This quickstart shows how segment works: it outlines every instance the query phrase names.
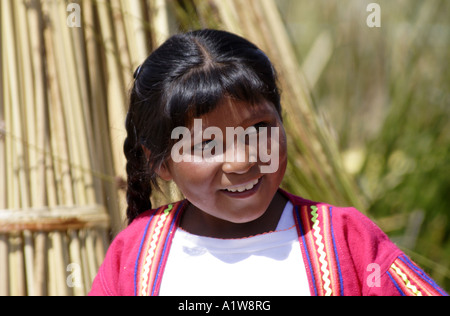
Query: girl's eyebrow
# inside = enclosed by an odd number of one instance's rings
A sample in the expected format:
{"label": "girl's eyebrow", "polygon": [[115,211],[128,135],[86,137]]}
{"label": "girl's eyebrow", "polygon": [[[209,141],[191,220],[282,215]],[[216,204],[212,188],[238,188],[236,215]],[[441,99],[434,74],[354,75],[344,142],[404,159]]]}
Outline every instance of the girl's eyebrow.
{"label": "girl's eyebrow", "polygon": [[[270,109],[266,108],[262,108],[251,112],[248,117],[244,118],[237,126],[245,126],[257,121],[266,121],[274,119],[274,117],[276,112]],[[207,125],[203,123],[202,126],[202,133],[206,128],[210,127],[214,127],[215,126]],[[192,126],[189,130],[192,136],[193,139],[194,136],[194,126]],[[229,126],[232,127],[234,126]]]}
{"label": "girl's eyebrow", "polygon": [[274,115],[274,112],[266,108],[259,110],[252,113],[252,115],[251,115],[240,122],[240,126],[244,126],[256,121],[266,120],[271,119],[273,119]]}

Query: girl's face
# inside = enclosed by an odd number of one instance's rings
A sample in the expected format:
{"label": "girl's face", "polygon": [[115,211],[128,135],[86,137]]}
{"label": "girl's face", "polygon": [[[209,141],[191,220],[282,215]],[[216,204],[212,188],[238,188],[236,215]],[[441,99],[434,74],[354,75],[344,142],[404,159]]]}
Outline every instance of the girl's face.
{"label": "girl's face", "polygon": [[[184,150],[189,147],[183,147],[182,154],[183,160],[174,160],[172,155],[166,165],[160,169],[159,174],[165,180],[173,180],[190,203],[199,210],[213,217],[233,223],[247,223],[255,220],[262,216],[268,208],[278,189],[285,173],[287,162],[286,135],[280,117],[274,106],[268,102],[264,101],[252,106],[243,102],[225,98],[213,111],[201,117],[201,130],[204,131],[209,128],[217,133],[203,133],[199,139],[198,134],[199,120],[197,120],[197,135],[192,127],[191,132],[192,137],[189,141],[192,151]],[[248,135],[244,144],[239,143],[238,137],[230,137],[230,131],[237,131],[240,126],[253,137],[257,135],[258,142],[251,142]],[[211,150],[212,145],[221,147],[223,152],[217,147],[215,153],[214,159],[195,159],[200,150],[214,154]],[[273,152],[278,152],[275,165],[273,161]],[[266,134],[257,131],[262,131],[261,127],[266,127]],[[180,142],[189,140],[183,136]]]}

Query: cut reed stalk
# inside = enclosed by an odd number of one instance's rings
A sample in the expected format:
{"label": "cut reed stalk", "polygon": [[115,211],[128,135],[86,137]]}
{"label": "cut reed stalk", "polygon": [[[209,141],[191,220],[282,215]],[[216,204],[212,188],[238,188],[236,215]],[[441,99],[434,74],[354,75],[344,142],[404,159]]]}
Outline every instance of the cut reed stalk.
{"label": "cut reed stalk", "polygon": [[[49,187],[48,194],[49,199],[48,206],[67,205],[74,205],[74,197],[72,185],[72,171],[70,167],[69,150],[67,140],[65,122],[62,109],[63,105],[63,100],[61,94],[65,94],[61,90],[60,85],[63,81],[59,70],[57,60],[63,56],[58,57],[58,53],[55,47],[55,31],[48,26],[44,31],[44,39],[48,65],[47,72],[49,87],[49,92],[50,108],[49,115],[51,142],[49,145],[51,149],[50,154],[53,161],[54,170],[53,174],[48,183]],[[59,231],[55,231],[49,235],[50,246],[48,253],[49,261],[51,268],[49,271],[49,295],[68,295],[72,293],[66,284],[66,268],[69,261],[66,254],[67,253],[64,233]],[[43,2],[42,7],[44,14],[50,17],[52,8],[49,3]],[[53,159],[56,157],[60,159]]]}
{"label": "cut reed stalk", "polygon": [[130,73],[133,71],[131,62],[129,49],[126,37],[124,15],[121,9],[121,5],[120,0],[111,0],[111,12],[113,21],[114,29],[114,33],[116,37],[117,45],[118,59],[120,66],[121,70],[121,74],[124,83],[130,82],[131,78]]}
{"label": "cut reed stalk", "polygon": [[[20,60],[19,64],[20,90],[25,92],[21,94],[24,96],[20,114],[22,121],[20,124],[23,129],[23,138],[27,144],[36,144],[36,125],[34,99],[34,92],[31,50],[28,35],[29,35],[27,22],[26,9],[23,2],[13,1],[14,21],[16,25],[17,35],[20,40],[18,41],[18,51]],[[32,195],[38,193],[36,184],[37,178],[36,173],[38,169],[36,152],[24,149],[24,171],[27,173],[25,177],[21,179],[21,188],[28,191],[23,192],[22,207],[30,207],[32,203]],[[32,233],[27,230],[23,230],[26,280],[27,288],[27,295],[35,296],[35,278],[34,269],[35,265],[34,254],[34,242]]]}
{"label": "cut reed stalk", "polygon": [[166,0],[148,0],[150,9],[150,19],[153,42],[154,47],[161,45],[169,36],[169,19],[168,8]]}
{"label": "cut reed stalk", "polygon": [[[5,55],[3,51],[3,29],[2,21],[0,21],[0,174],[4,176],[0,176],[0,209],[6,209],[7,205],[7,188],[6,155],[6,144],[5,137],[6,139],[5,127],[5,103],[2,101],[5,100],[4,92],[4,77],[6,77],[6,72],[3,59]],[[8,272],[9,268],[8,259],[8,235],[4,234],[0,234],[0,281],[0,296],[7,296],[9,293],[9,279]],[[3,11],[2,4],[0,1],[0,11]],[[0,13],[0,18],[2,18],[2,13]]]}
{"label": "cut reed stalk", "polygon": [[[124,123],[126,112],[125,92],[124,91],[125,84],[121,75],[121,70],[116,57],[116,46],[110,14],[107,2],[103,1],[97,1],[97,8],[99,17],[102,22],[100,26],[101,37],[103,42],[103,51],[105,55],[106,63],[105,75],[107,79],[106,85],[105,98],[108,106],[107,110],[110,134],[110,141],[113,155],[111,157],[114,163],[114,174],[119,178],[126,178],[124,173],[126,164],[123,152],[123,143],[126,137],[126,133],[124,127]],[[123,192],[119,192],[120,200],[125,201]],[[125,208],[123,203],[119,206],[120,210]],[[135,2],[129,2],[132,4]]]}
{"label": "cut reed stalk", "polygon": [[[42,16],[39,2],[36,0],[29,4],[31,9],[27,9],[28,33],[30,36],[30,46],[32,62],[32,69],[34,88],[34,104],[30,107],[35,109],[35,117],[32,117],[37,123],[29,134],[31,139],[31,134],[35,134],[35,138],[34,142],[28,141],[37,148],[46,149],[46,140],[48,133],[48,118],[46,114],[47,103],[46,94],[45,65],[43,43],[43,25]],[[32,204],[35,207],[43,207],[47,202],[46,192],[48,185],[42,185],[42,181],[47,182],[46,173],[46,158],[43,150],[29,150],[30,154],[30,180]],[[35,248],[34,277],[35,285],[33,290],[35,295],[40,296],[46,294],[46,264],[47,234],[43,232],[37,232],[35,236]],[[35,166],[31,163],[33,155],[35,160]]]}
{"label": "cut reed stalk", "polygon": [[[80,119],[83,123],[83,129],[85,132],[86,143],[80,145],[86,150],[82,152],[82,160],[86,164],[83,166],[84,174],[84,178],[86,197],[86,202],[90,205],[99,203],[103,203],[103,186],[99,177],[94,176],[94,174],[101,174],[100,161],[98,158],[98,152],[95,146],[94,134],[92,124],[92,114],[90,108],[91,92],[89,80],[87,57],[84,47],[85,40],[84,35],[81,29],[72,29],[72,42],[79,44],[72,47],[74,52],[75,64],[83,66],[81,67],[76,67],[77,73],[77,81],[80,87],[81,95],[82,96],[80,105],[78,108]],[[88,272],[94,268],[93,262],[95,262],[95,252],[88,252],[84,251],[82,270],[85,277],[85,281],[84,294],[88,289],[87,287],[92,281]],[[85,240],[91,240],[92,231],[84,229],[82,233]],[[98,211],[99,215],[106,215],[105,211]],[[82,242],[83,248],[86,243]]]}
{"label": "cut reed stalk", "polygon": [[100,48],[94,32],[95,23],[93,6],[86,0],[83,3],[84,12],[85,34],[85,43],[87,55],[88,71],[91,95],[90,104],[96,106],[91,106],[92,120],[94,138],[96,151],[98,155],[97,159],[101,164],[100,172],[102,183],[104,187],[104,195],[102,199],[106,200],[107,209],[111,219],[111,228],[115,236],[123,227],[124,222],[119,207],[119,199],[115,184],[114,173],[114,160],[110,158],[113,155],[110,143],[110,135],[107,120],[107,113],[108,108],[105,90],[105,84],[101,83],[105,81],[105,76],[102,76],[103,70],[101,66],[101,58],[99,55]]}
{"label": "cut reed stalk", "polygon": [[146,34],[144,23],[144,14],[142,5],[142,1],[138,0],[121,0],[121,8],[124,13],[125,17],[125,24],[126,36],[128,43],[130,51],[132,64],[134,68],[141,63],[146,58],[149,53],[148,46],[149,48],[149,39]]}
{"label": "cut reed stalk", "polygon": [[8,235],[4,234],[0,234],[0,278],[3,282],[0,282],[0,296],[5,296],[9,295],[9,286],[8,286],[10,282],[9,279],[9,267],[8,256],[9,252],[8,239]]}
{"label": "cut reed stalk", "polygon": [[119,65],[115,55],[116,49],[116,44],[108,4],[106,1],[102,0],[97,2],[97,7],[101,24],[101,34],[104,45],[104,52],[106,56],[107,74],[108,80],[107,85],[107,99],[109,103],[108,108],[111,136],[111,142],[113,146],[113,151],[116,155],[114,157],[116,175],[123,175],[125,165],[125,161],[123,155],[117,153],[122,153],[122,146],[126,134],[124,129],[125,107],[124,83],[122,79]]}
{"label": "cut reed stalk", "polygon": [[[54,78],[53,96],[56,100],[50,113],[55,116],[49,120],[52,124],[52,138],[54,145],[52,153],[61,153],[65,162],[71,162],[74,155],[72,146],[76,146],[68,135],[75,133],[71,119],[64,116],[66,105],[69,101],[68,95],[71,88],[67,81],[67,72],[64,67],[65,59],[59,43],[63,43],[61,31],[61,26],[58,22],[60,13],[55,2],[51,3],[44,3],[43,8],[51,19],[53,28],[47,33],[48,37],[47,51],[52,57],[52,62],[51,68]],[[70,288],[67,287],[65,278],[68,261],[64,255],[67,246],[65,242],[64,233],[56,230],[51,236],[53,270],[51,272],[54,286],[50,295],[66,295],[71,294]],[[80,174],[75,170],[71,170],[69,163],[57,164],[55,169],[57,178],[60,182],[58,196],[56,201],[49,201],[49,206],[64,205],[73,205],[82,188],[79,187],[79,182],[72,179]]]}
{"label": "cut reed stalk", "polygon": [[84,180],[87,204],[92,204],[102,201],[103,191],[100,179],[93,176],[93,173],[99,173],[100,167],[100,162],[97,158],[97,151],[95,146],[93,129],[92,124],[92,117],[90,107],[90,88],[88,70],[88,63],[85,48],[85,41],[84,34],[81,28],[66,28],[69,32],[69,42],[74,43],[70,49],[73,51],[73,66],[72,71],[75,71],[74,79],[77,84],[80,97],[79,102],[76,106],[78,119],[84,124],[79,124],[79,132],[82,132],[78,136],[84,138],[84,142],[80,144],[83,149],[81,157],[83,170],[92,170],[89,172],[84,172]]}
{"label": "cut reed stalk", "polygon": [[[22,139],[21,107],[23,103],[23,95],[19,93],[20,88],[19,77],[18,79],[19,70],[17,58],[17,44],[15,40],[16,29],[12,19],[14,15],[12,4],[4,1],[2,9],[4,26],[10,32],[5,32],[5,39],[7,76],[6,83],[7,81],[6,95],[11,106],[11,110],[7,112],[6,121],[7,128],[9,127],[13,134]],[[21,143],[15,143],[11,142],[10,147],[11,153],[8,165],[13,171],[11,178],[13,189],[12,199],[8,199],[8,207],[20,207],[21,203],[26,203],[26,198],[28,191],[28,187],[24,188],[22,192],[21,184],[25,185],[25,168],[24,150]],[[11,295],[26,295],[26,284],[22,235],[20,234],[9,235],[11,244],[9,258],[9,265],[11,274],[10,291]],[[7,186],[11,187],[11,183]]]}
{"label": "cut reed stalk", "polygon": [[[70,242],[69,247],[71,264],[75,264],[76,269],[78,269],[78,272],[82,275],[83,271],[82,266],[82,260],[80,240],[78,235],[75,230],[69,230]],[[82,296],[86,294],[84,289],[85,283],[83,277],[78,277],[78,279],[74,281],[76,282],[72,288],[75,296]]]}

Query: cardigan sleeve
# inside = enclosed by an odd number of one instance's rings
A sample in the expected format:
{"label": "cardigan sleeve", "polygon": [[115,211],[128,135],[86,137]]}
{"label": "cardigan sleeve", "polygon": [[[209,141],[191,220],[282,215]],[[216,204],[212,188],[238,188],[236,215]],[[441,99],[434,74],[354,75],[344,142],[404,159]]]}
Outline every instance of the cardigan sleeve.
{"label": "cardigan sleeve", "polygon": [[384,295],[419,296],[448,296],[448,294],[441,288],[419,267],[409,258],[404,254],[399,255],[389,267],[389,269],[383,273],[378,284],[374,281],[367,295],[375,296]]}
{"label": "cardigan sleeve", "polygon": [[96,276],[94,280],[90,291],[88,296],[119,296],[116,289],[119,282],[120,260],[120,254],[122,250],[123,243],[121,242],[120,238],[116,238],[110,246],[103,262],[98,271]]}
{"label": "cardigan sleeve", "polygon": [[117,235],[109,247],[104,260],[97,273],[88,296],[135,296],[135,290],[136,263],[140,252],[140,245],[145,229],[150,217],[152,210],[144,213],[138,217],[126,228]]}
{"label": "cardigan sleeve", "polygon": [[352,293],[367,296],[396,296],[400,295],[411,296],[436,296],[447,295],[430,277],[409,258],[390,240],[386,234],[367,217],[353,208],[343,208],[336,213],[335,220],[336,234],[340,236],[338,239],[342,257],[342,261],[351,267],[346,269],[350,276],[345,282],[355,287],[359,286],[359,291]]}

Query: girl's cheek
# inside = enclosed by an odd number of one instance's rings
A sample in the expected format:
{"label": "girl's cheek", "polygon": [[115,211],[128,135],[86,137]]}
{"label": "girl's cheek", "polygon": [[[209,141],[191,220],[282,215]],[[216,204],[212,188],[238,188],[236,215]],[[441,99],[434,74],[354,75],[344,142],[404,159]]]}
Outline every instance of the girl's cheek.
{"label": "girl's cheek", "polygon": [[190,186],[210,186],[210,184],[213,180],[217,169],[219,167],[218,163],[210,162],[204,162],[182,162],[175,165],[175,172],[177,175],[175,182],[181,186],[189,187]]}

